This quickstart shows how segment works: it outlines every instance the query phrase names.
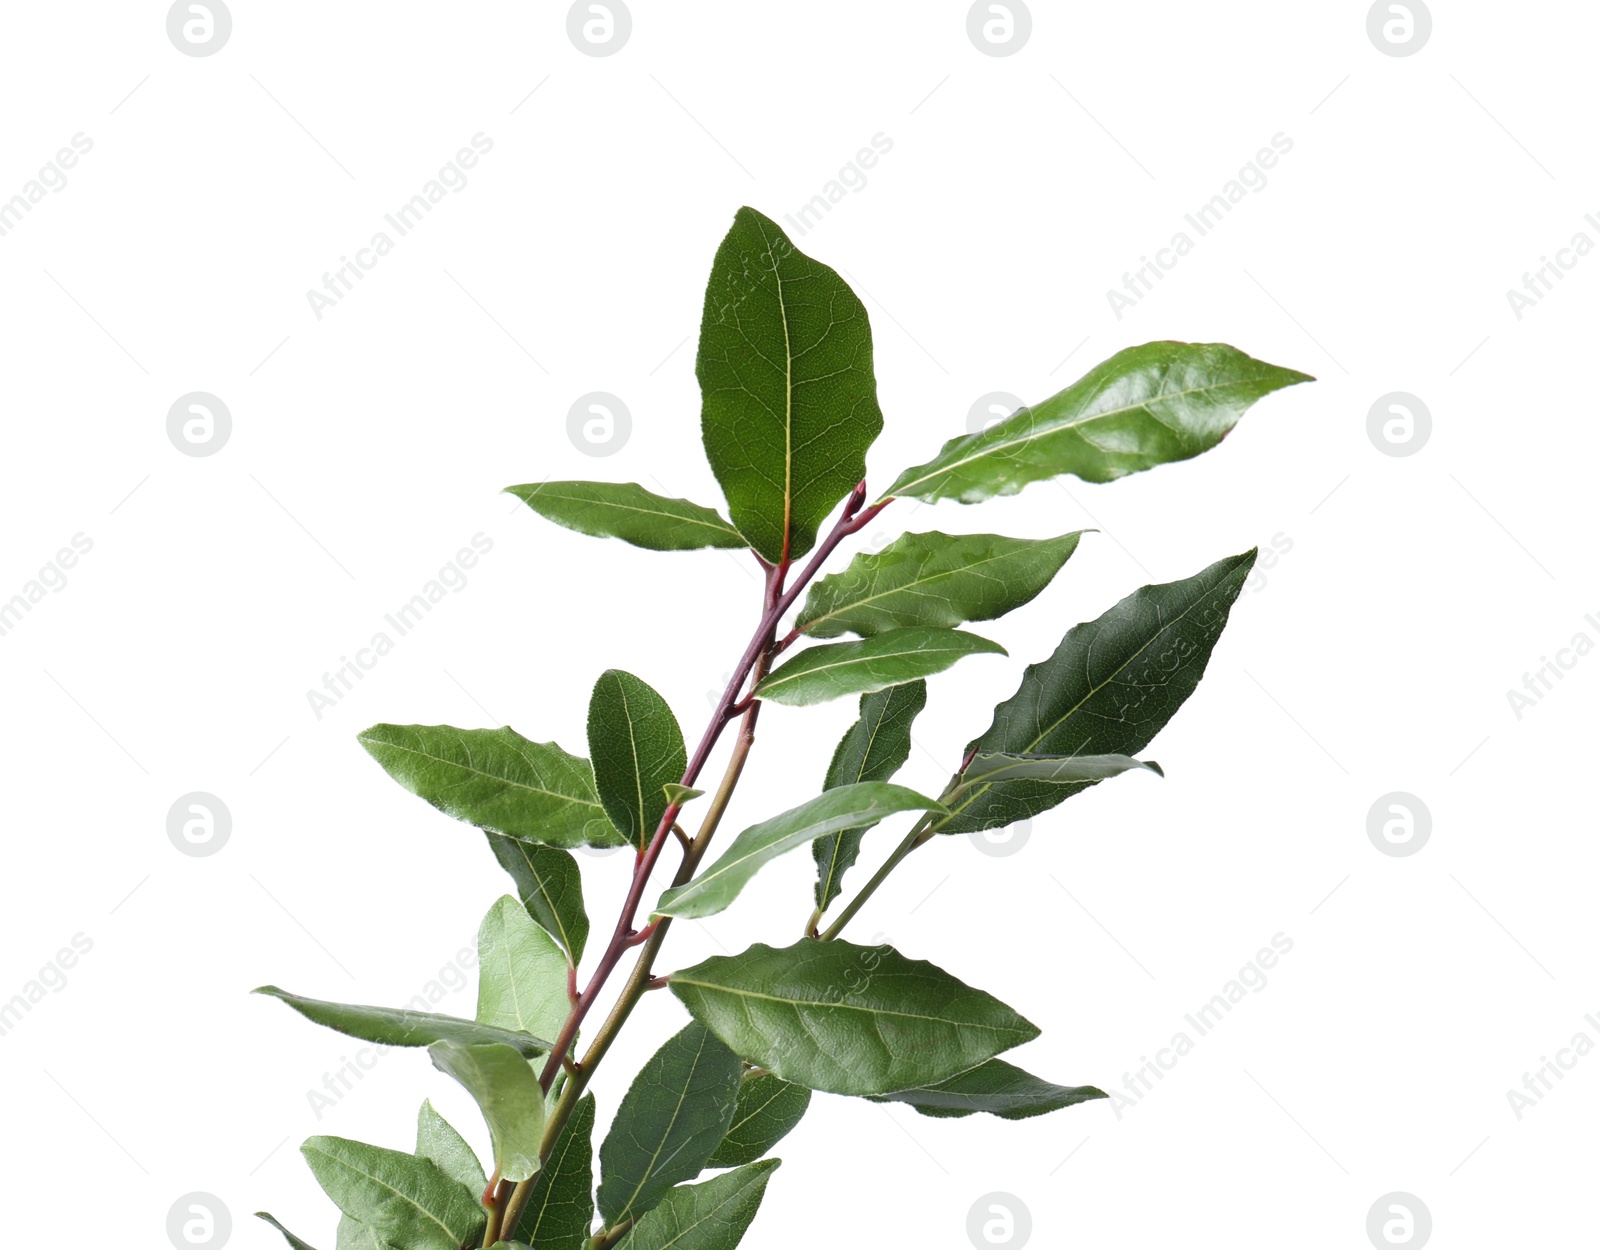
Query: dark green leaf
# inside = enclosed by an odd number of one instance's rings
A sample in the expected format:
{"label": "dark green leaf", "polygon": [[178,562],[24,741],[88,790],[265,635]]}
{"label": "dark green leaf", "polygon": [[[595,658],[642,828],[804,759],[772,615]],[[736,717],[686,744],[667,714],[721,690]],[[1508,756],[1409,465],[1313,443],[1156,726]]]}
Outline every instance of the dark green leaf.
{"label": "dark green leaf", "polygon": [[558,524],[593,537],[617,537],[636,546],[657,551],[749,547],[747,540],[715,511],[685,500],[661,497],[634,483],[622,484],[563,480],[505,488],[535,511]]}
{"label": "dark green leaf", "polygon": [[[927,701],[926,683],[919,680],[861,696],[858,718],[837,745],[824,782],[824,790],[864,781],[888,781],[908,759],[911,745],[910,726]],[[819,837],[812,845],[818,872],[815,896],[818,908],[825,909],[840,893],[843,874],[856,862],[863,836],[871,825]]]}
{"label": "dark green leaf", "polygon": [[433,1107],[426,1099],[419,1108],[416,1155],[434,1162],[448,1175],[472,1191],[481,1193],[487,1185],[487,1178],[476,1155],[466,1141]]}
{"label": "dark green leaf", "polygon": [[977,755],[961,775],[957,795],[975,787],[1019,780],[1059,785],[1094,783],[1131,770],[1144,769],[1164,777],[1161,766],[1153,761],[1141,761],[1125,755],[1079,755],[1075,756],[995,753]]}
{"label": "dark green leaf", "polygon": [[640,1216],[656,1204],[670,1187],[697,1175],[725,1136],[734,1113],[742,1069],[738,1058],[703,1026],[693,1022],[667,1041],[646,1064],[623,1099],[600,1151],[602,1179],[598,1192],[598,1206],[609,1227]]}
{"label": "dark green leaf", "polygon": [[588,737],[598,793],[608,816],[625,840],[642,849],[653,836],[668,805],[664,786],[679,782],[686,768],[687,755],[681,730],[668,704],[655,690],[635,676],[619,670],[607,670],[596,682],[588,709]]}
{"label": "dark green leaf", "polygon": [[819,523],[865,475],[865,453],[883,426],[873,378],[871,333],[865,308],[835,271],[799,252],[776,224],[751,208],[742,208],[717,252],[707,287],[696,368],[703,396],[702,431],[707,456],[728,501],[734,525],[769,562],[801,556],[813,545]]}
{"label": "dark green leaf", "polygon": [[737,1054],[786,1080],[829,1092],[854,1095],[881,1094],[944,1080],[1037,1036],[1038,1029],[1004,1004],[928,962],[909,959],[887,946],[867,948],[842,941],[805,940],[781,950],[760,943],[733,957],[716,957],[670,975],[668,984],[690,1011]]}
{"label": "dark green leaf", "polygon": [[[1197,686],[1255,558],[1255,550],[1217,562],[1188,580],[1143,587],[1096,620],[1073,627],[1051,657],[1027,669],[1015,694],[997,707],[990,728],[970,747],[981,754],[1132,755],[1144,749]],[[937,824],[940,833],[963,833],[1003,827],[1051,808],[1094,782],[1067,785],[1013,779],[971,789],[951,802],[952,816]]]}
{"label": "dark green leaf", "polygon": [[491,1134],[496,1172],[501,1178],[519,1182],[534,1175],[539,1169],[539,1153],[545,1118],[545,1103],[539,1081],[528,1060],[512,1048],[499,1044],[465,1046],[454,1042],[438,1042],[428,1048],[434,1065],[461,1084],[478,1104]]}
{"label": "dark green leaf", "polygon": [[479,1198],[427,1159],[337,1137],[318,1136],[308,1139],[300,1149],[322,1188],[344,1213],[403,1250],[458,1250],[481,1233],[486,1217]]}
{"label": "dark green leaf", "polygon": [[843,572],[825,577],[811,587],[796,627],[810,636],[828,639],[850,631],[865,637],[904,627],[952,628],[966,622],[995,619],[1033,600],[1050,582],[1078,545],[1082,530],[1049,540],[1024,540],[986,534],[951,536],[939,533],[905,534],[878,553],[859,553]]}
{"label": "dark green leaf", "polygon": [[982,653],[1007,654],[1001,645],[963,631],[931,628],[906,628],[892,630],[865,640],[809,647],[784,664],[758,685],[754,693],[762,699],[795,706],[807,706],[854,694],[870,692],[916,680],[945,670],[965,656]]}
{"label": "dark green leaf", "polygon": [[829,790],[803,804],[741,832],[715,863],[686,884],[665,890],[654,911],[656,915],[697,918],[720,912],[730,905],[750,879],[769,861],[820,836],[870,825],[891,814],[904,811],[943,811],[941,804],[904,787],[884,782],[864,782]]}
{"label": "dark green leaf", "polygon": [[548,1052],[551,1043],[536,1036],[462,1019],[412,1010],[341,1004],[301,997],[272,986],[262,986],[252,992],[278,998],[312,1021],[348,1035],[379,1044],[408,1047],[424,1047],[443,1039],[466,1044],[505,1043],[528,1057]]}
{"label": "dark green leaf", "polygon": [[594,1211],[592,1176],[592,1138],[596,1108],[593,1094],[582,1096],[554,1145],[549,1159],[536,1179],[516,1231],[519,1239],[541,1250],[585,1250]]}
{"label": "dark green leaf", "polygon": [[456,819],[526,841],[561,847],[626,845],[626,839],[611,825],[600,802],[589,761],[569,754],[554,743],[534,743],[509,728],[466,730],[445,726],[400,726],[379,724],[358,736],[365,749],[404,787]]}
{"label": "dark green leaf", "polygon": [[480,1023],[516,1032],[549,1037],[558,1036],[571,1010],[567,992],[568,966],[564,952],[513,897],[504,895],[486,914],[479,931],[479,992],[476,1016]]}
{"label": "dark green leaf", "polygon": [[263,1212],[255,1212],[256,1217],[269,1224],[280,1233],[294,1250],[315,1250],[308,1243],[294,1235],[269,1213]]}
{"label": "dark green leaf", "polygon": [[781,1160],[769,1159],[733,1170],[699,1185],[681,1185],[669,1191],[657,1207],[640,1219],[623,1243],[631,1250],[734,1250],[758,1211],[770,1174],[781,1164]]}
{"label": "dark green leaf", "polygon": [[573,856],[566,851],[522,841],[489,831],[486,836],[497,859],[515,882],[520,900],[530,916],[563,948],[572,964],[576,965],[581,959],[589,929],[589,922],[584,905],[580,870]]}
{"label": "dark green leaf", "polygon": [[1010,1121],[1029,1118],[1083,1102],[1108,1097],[1103,1091],[1093,1087],[1066,1087],[1046,1082],[1000,1059],[992,1059],[976,1067],[937,1084],[904,1090],[876,1097],[872,1101],[907,1103],[926,1116],[955,1118],[985,1112]]}
{"label": "dark green leaf", "polygon": [[741,1083],[735,1113],[727,1134],[707,1164],[714,1168],[731,1168],[751,1163],[762,1158],[798,1124],[808,1108],[812,1093],[808,1088],[786,1082],[769,1073],[762,1072],[757,1074],[746,1074]]}
{"label": "dark green leaf", "polygon": [[1123,350],[1053,397],[978,432],[949,440],[931,461],[903,473],[886,494],[925,500],[955,499],[968,504],[1016,492],[1028,484],[1067,473],[1097,483],[1200,454],[1219,443],[1254,402],[1280,388],[1313,379],[1307,375],[1255,360],[1227,345],[1157,342]]}

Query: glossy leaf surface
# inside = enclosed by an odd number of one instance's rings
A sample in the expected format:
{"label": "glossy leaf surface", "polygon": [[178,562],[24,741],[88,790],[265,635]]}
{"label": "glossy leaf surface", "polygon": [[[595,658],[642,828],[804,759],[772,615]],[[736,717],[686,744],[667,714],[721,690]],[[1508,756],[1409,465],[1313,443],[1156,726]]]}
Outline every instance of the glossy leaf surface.
{"label": "glossy leaf surface", "polygon": [[615,537],[639,547],[660,552],[706,548],[743,548],[750,545],[745,538],[714,510],[685,500],[659,496],[634,483],[621,484],[581,481],[554,481],[505,488],[544,517],[567,528],[595,537]]}
{"label": "glossy leaf surface", "polygon": [[927,628],[895,629],[868,639],[809,647],[782,665],[756,687],[758,698],[795,706],[808,706],[850,695],[871,692],[913,681],[944,671],[966,656],[977,654],[1007,654],[999,644],[963,631]]}

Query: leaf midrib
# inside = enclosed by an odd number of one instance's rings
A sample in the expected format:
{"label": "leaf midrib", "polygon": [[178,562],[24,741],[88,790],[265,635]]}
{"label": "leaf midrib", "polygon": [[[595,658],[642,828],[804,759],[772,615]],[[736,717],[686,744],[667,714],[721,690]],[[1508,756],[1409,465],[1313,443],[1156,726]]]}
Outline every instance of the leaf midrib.
{"label": "leaf midrib", "polygon": [[[558,799],[583,806],[593,807],[603,812],[603,807],[599,802],[544,788],[498,774],[486,772],[474,766],[441,756],[435,755],[425,750],[397,743],[370,739],[376,746],[400,751],[517,789]],[[515,752],[526,764],[533,765],[519,752]]]}

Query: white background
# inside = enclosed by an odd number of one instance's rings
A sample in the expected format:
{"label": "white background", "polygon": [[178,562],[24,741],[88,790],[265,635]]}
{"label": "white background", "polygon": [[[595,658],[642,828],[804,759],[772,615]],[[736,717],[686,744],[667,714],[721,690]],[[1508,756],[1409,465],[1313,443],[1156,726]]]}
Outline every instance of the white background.
{"label": "white background", "polygon": [[[336,1217],[295,1152],[315,1132],[407,1146],[425,1094],[484,1146],[473,1108],[418,1052],[392,1053],[319,1120],[306,1097],[356,1046],[247,991],[263,981],[349,1002],[403,1002],[453,959],[507,883],[479,838],[398,789],[354,738],[373,721],[512,726],[581,752],[588,687],[605,666],[627,667],[664,691],[693,739],[759,608],[753,562],[721,551],[662,556],[557,530],[496,492],[509,483],[594,476],[719,503],[699,446],[693,339],[711,254],[739,204],[793,214],[881,131],[894,147],[798,246],[848,274],[870,309],[886,429],[868,457],[877,487],[963,430],[974,399],[993,390],[1039,400],[1122,346],[1164,337],[1226,342],[1321,379],[1267,399],[1215,453],[1108,486],[1042,484],[982,508],[893,506],[865,540],[882,542],[904,527],[1039,536],[1098,526],[1048,592],[986,632],[1010,648],[937,677],[903,781],[934,789],[1026,665],[1127,592],[1281,535],[1293,548],[1243,595],[1201,689],[1150,749],[1168,778],[1123,777],[1040,819],[1012,857],[944,839],[909,861],[857,924],[1001,996],[1045,1030],[1012,1058],[1049,1079],[1117,1088],[1278,932],[1294,950],[1138,1104],[1095,1103],[1026,1122],[936,1119],[822,1095],[793,1134],[748,1245],[967,1245],[968,1209],[994,1191],[1030,1213],[1033,1245],[1363,1246],[1374,1200],[1404,1190],[1431,1210],[1437,1246],[1574,1245],[1590,1226],[1600,1058],[1586,1057],[1519,1120],[1506,1095],[1600,1013],[1593,934],[1592,697],[1600,660],[1584,658],[1519,719],[1505,694],[1581,631],[1600,642],[1592,553],[1594,258],[1518,318],[1505,295],[1581,230],[1600,243],[1591,72],[1598,14],[1580,5],[1436,4],[1427,46],[1405,58],[1375,49],[1362,3],[1034,5],[1032,38],[1012,56],[982,56],[965,34],[966,4],[635,5],[629,43],[605,59],[575,50],[561,4],[235,4],[228,44],[211,57],[180,55],[157,4],[9,5],[0,78],[0,198],[17,194],[80,131],[94,147],[0,242],[6,453],[0,465],[0,599],[21,591],[76,533],[94,547],[0,642],[7,792],[0,1000],[20,991],[79,933],[94,947],[1,1041],[9,1241],[26,1245],[101,1234],[156,1248],[178,1195],[212,1193],[232,1212],[234,1246],[283,1244],[249,1213],[264,1207],[326,1250]],[[729,826],[737,829],[813,792],[852,705],[769,710]],[[811,903],[808,855],[771,866],[731,913],[674,928],[662,967],[798,935]],[[320,720],[306,695],[480,531],[494,546],[455,593]],[[320,320],[306,295],[481,131],[494,146],[446,200]],[[1116,317],[1106,295],[1281,131],[1293,151],[1134,308]],[[666,994],[649,997],[598,1080],[602,1125],[636,1066],[683,1015]],[[1432,814],[1432,839],[1413,857],[1381,855],[1367,836],[1368,808],[1391,790],[1415,794]],[[166,437],[167,408],[191,390],[224,399],[233,434],[213,457],[182,456]],[[168,807],[191,790],[224,800],[233,834],[212,857],[180,855],[166,835]],[[1394,390],[1425,401],[1433,434],[1414,456],[1383,455],[1367,437],[1368,408]],[[590,390],[624,399],[633,436],[603,460],[568,441],[567,409]],[[625,875],[621,859],[583,859],[597,932],[610,923]],[[866,866],[899,836],[890,827],[867,839]],[[471,1014],[471,984],[442,1009]]]}

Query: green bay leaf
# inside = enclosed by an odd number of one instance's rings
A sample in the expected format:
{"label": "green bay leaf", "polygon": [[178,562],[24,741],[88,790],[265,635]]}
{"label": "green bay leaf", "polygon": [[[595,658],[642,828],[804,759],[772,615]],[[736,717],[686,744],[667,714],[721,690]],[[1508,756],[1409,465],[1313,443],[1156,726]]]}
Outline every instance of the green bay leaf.
{"label": "green bay leaf", "polygon": [[687,753],[681,730],[668,704],[651,686],[631,674],[615,669],[604,672],[593,687],[588,716],[588,740],[594,768],[596,787],[607,815],[626,841],[641,850],[653,836],[668,805],[664,786],[680,783],[687,764]]}
{"label": "green bay leaf", "polygon": [[638,547],[658,551],[749,547],[748,541],[714,510],[685,500],[659,496],[634,483],[620,484],[582,481],[550,481],[505,488],[536,512],[555,523],[590,536],[618,538]]}
{"label": "green bay leaf", "polygon": [[976,654],[1007,654],[1001,645],[964,631],[915,627],[891,630],[864,640],[812,646],[783,664],[756,687],[755,694],[759,698],[793,706],[807,706],[850,695],[875,691],[923,678],[945,670],[963,658]]}

